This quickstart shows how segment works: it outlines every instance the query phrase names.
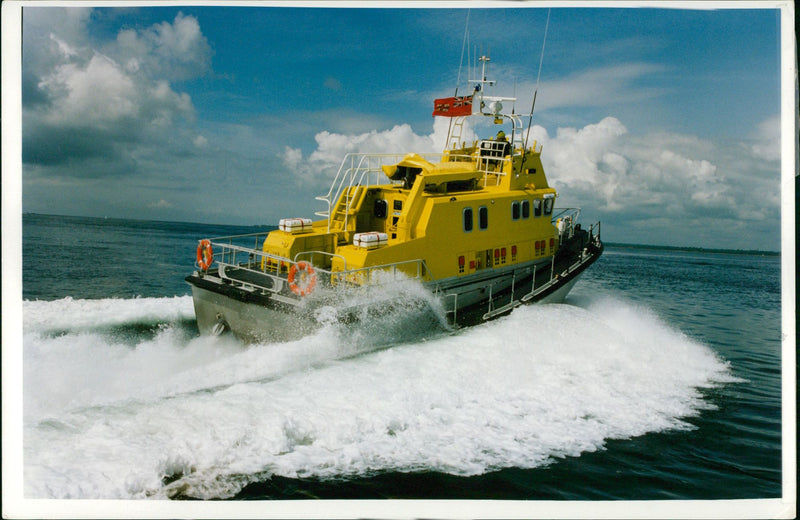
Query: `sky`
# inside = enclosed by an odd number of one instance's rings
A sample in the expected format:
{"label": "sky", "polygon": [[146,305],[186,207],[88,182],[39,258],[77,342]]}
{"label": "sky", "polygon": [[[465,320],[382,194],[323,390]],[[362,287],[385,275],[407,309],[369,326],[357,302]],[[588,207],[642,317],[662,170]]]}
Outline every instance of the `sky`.
{"label": "sky", "polygon": [[[345,152],[437,152],[444,147],[447,119],[432,116],[433,99],[470,91],[468,68],[481,53],[491,55],[489,77],[498,81],[494,94],[518,97],[515,111],[528,114],[542,58],[532,135],[543,145],[542,159],[550,184],[559,191],[559,207],[580,207],[586,224],[601,220],[604,241],[613,242],[737,249],[781,250],[781,13],[770,6],[732,9],[543,7],[540,3],[517,2],[500,4],[457,4],[460,8],[397,8],[218,6],[77,7],[66,3],[22,7],[21,183],[23,212],[246,225],[273,224],[283,217],[309,217],[325,208],[314,197],[326,193]],[[471,131],[484,138],[494,134],[495,128],[475,126]]]}

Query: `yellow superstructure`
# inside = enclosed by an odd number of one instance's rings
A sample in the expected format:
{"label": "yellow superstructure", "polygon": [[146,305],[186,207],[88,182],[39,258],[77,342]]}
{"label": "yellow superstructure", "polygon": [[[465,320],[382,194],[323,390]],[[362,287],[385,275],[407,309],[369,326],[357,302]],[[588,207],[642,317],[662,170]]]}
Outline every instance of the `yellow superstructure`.
{"label": "yellow superstructure", "polygon": [[[334,273],[381,265],[397,264],[395,268],[416,271],[417,265],[405,261],[422,260],[426,266],[426,277],[439,280],[472,274],[484,270],[550,258],[558,248],[558,231],[551,221],[556,191],[548,185],[535,144],[523,154],[520,147],[504,157],[486,155],[484,151],[494,141],[484,141],[467,147],[445,151],[440,162],[431,162],[416,154],[409,154],[396,163],[382,166],[387,183],[344,186],[327,216],[300,230],[271,232],[263,243],[263,252],[273,256],[291,259],[307,253],[315,264]],[[360,233],[385,233],[386,241],[380,245],[366,247],[353,243]],[[267,265],[268,269],[280,272],[289,266]]]}

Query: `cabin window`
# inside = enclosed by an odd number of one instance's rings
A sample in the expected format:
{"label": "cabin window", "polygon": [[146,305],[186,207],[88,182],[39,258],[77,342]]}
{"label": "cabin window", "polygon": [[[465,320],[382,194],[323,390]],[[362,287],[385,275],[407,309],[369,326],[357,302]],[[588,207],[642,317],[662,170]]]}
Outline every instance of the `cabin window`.
{"label": "cabin window", "polygon": [[522,201],[521,202],[521,210],[522,218],[527,220],[530,216],[530,201],[528,200],[524,200]]}
{"label": "cabin window", "polygon": [[488,227],[488,208],[485,206],[481,206],[479,209],[479,218],[478,216],[479,224],[479,230],[486,230]]}
{"label": "cabin window", "polygon": [[386,200],[382,199],[376,199],[374,203],[374,217],[381,219],[386,218],[388,211],[388,204]]}
{"label": "cabin window", "polygon": [[553,210],[554,200],[553,198],[549,198],[544,200],[544,214],[547,215],[551,215]]}
{"label": "cabin window", "polygon": [[467,179],[469,180],[457,181],[451,181],[446,183],[446,192],[453,192],[472,191],[476,189],[477,183],[477,179]]}
{"label": "cabin window", "polygon": [[534,216],[539,218],[542,214],[542,200],[540,199],[536,199],[533,201],[534,209]]}
{"label": "cabin window", "polygon": [[463,230],[466,232],[471,232],[473,229],[473,209],[468,207],[463,209]]}
{"label": "cabin window", "polygon": [[521,211],[520,210],[520,202],[518,201],[513,201],[511,205],[512,220],[519,220]]}

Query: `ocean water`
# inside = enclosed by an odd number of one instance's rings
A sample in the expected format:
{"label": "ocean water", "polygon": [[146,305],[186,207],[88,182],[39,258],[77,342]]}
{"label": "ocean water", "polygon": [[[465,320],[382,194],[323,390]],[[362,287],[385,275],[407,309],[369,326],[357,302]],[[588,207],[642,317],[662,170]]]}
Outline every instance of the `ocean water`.
{"label": "ocean water", "polygon": [[613,247],[584,275],[564,304],[522,306],[503,318],[461,330],[415,328],[415,315],[393,317],[405,332],[385,344],[366,326],[328,324],[302,341],[246,345],[230,337],[200,337],[195,327],[189,287],[182,278],[192,270],[198,238],[257,231],[261,228],[35,215],[23,215],[22,391],[23,395],[23,491],[26,498],[291,500],[298,499],[474,499],[552,501],[621,500],[698,500],[780,498],[781,494],[781,257]]}

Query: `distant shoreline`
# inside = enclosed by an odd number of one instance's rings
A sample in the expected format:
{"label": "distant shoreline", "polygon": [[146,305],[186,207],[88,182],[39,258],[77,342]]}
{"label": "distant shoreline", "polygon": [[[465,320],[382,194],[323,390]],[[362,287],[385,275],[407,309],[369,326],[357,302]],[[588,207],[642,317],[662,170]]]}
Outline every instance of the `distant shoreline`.
{"label": "distant shoreline", "polygon": [[769,256],[779,256],[782,254],[778,251],[749,250],[735,249],[706,248],[687,246],[671,246],[661,245],[635,244],[608,242],[604,242],[604,246],[613,248],[624,249],[653,250],[662,250],[680,252],[697,252],[719,254],[746,255]]}
{"label": "distant shoreline", "polygon": [[[657,250],[683,252],[697,252],[719,254],[770,256],[781,256],[780,251],[746,250],[739,249],[705,248],[689,246],[675,246],[644,244],[635,244],[612,242],[604,242],[605,246],[620,249]],[[276,225],[264,224],[252,224],[248,225],[240,224],[219,224],[195,222],[157,220],[151,219],[134,219],[115,217],[106,217],[105,219],[134,221],[143,222],[155,222],[185,224],[194,225],[223,226],[259,228],[276,228]],[[83,218],[104,220],[104,217],[50,214],[31,212],[24,212],[23,216],[41,216],[50,217]]]}

